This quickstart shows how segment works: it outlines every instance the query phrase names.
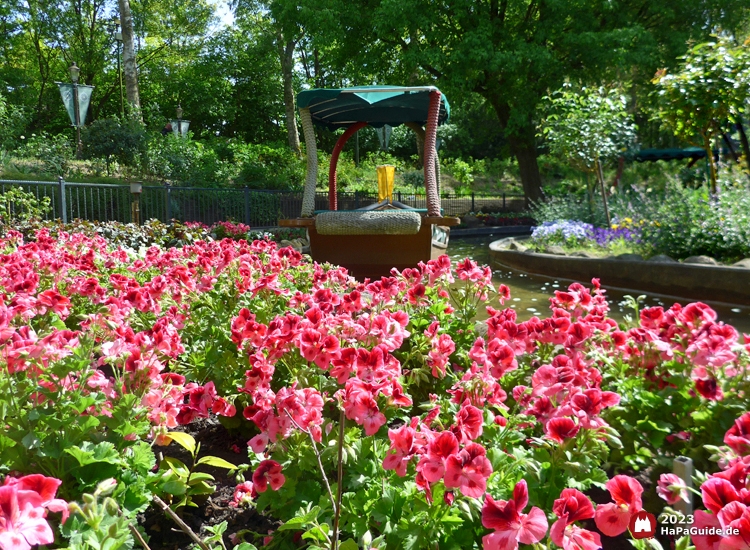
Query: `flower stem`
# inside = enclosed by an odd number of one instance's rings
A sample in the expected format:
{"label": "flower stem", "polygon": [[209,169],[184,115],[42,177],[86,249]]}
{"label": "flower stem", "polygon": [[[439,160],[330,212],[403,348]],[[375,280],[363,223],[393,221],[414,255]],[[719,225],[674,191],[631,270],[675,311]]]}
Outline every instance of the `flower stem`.
{"label": "flower stem", "polygon": [[338,550],[339,530],[338,531],[341,509],[341,503],[343,491],[343,451],[346,419],[344,407],[341,407],[338,441],[338,464],[337,487],[337,496],[335,508],[335,513],[333,527],[333,533],[332,550]]}
{"label": "flower stem", "polygon": [[334,512],[336,511],[336,503],[327,477],[323,466],[320,454],[318,450],[317,445],[311,432],[302,428],[294,419],[287,409],[285,411],[297,429],[306,434],[310,437],[311,442],[325,486],[327,490]]}

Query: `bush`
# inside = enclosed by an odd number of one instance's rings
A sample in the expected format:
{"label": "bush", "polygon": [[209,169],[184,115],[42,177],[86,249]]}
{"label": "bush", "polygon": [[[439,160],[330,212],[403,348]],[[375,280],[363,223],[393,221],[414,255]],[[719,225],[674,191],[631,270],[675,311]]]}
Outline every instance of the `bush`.
{"label": "bush", "polygon": [[32,220],[38,220],[43,218],[51,211],[50,202],[50,198],[46,196],[39,200],[31,193],[25,191],[19,187],[14,187],[0,195],[0,223],[5,224],[12,224],[28,222]]}
{"label": "bush", "polygon": [[702,190],[692,190],[673,183],[668,189],[663,199],[659,201],[659,206],[654,220],[655,224],[648,226],[643,233],[644,243],[652,254],[666,254],[676,258],[684,258],[695,255],[708,255],[720,261],[731,262],[750,256],[750,197],[747,190],[739,188],[727,189],[718,195],[712,196]]}
{"label": "bush", "polygon": [[21,134],[26,123],[26,119],[22,110],[14,105],[8,103],[2,93],[0,93],[0,151],[14,148],[17,144],[16,140]]}
{"label": "bush", "polygon": [[21,156],[29,157],[42,161],[42,171],[48,174],[52,174],[56,176],[65,176],[70,162],[73,158],[75,149],[71,141],[64,134],[50,135],[42,131],[39,135],[33,134],[26,141],[23,147],[19,151]]}
{"label": "bush", "polygon": [[230,146],[232,160],[240,169],[234,183],[239,186],[247,186],[253,189],[269,189],[296,191],[304,189],[306,160],[296,155],[288,146],[280,144],[273,146],[258,144],[247,144],[236,142]]}
{"label": "bush", "polygon": [[130,167],[135,166],[146,152],[147,136],[145,129],[137,120],[126,120],[122,122],[116,118],[97,119],[83,131],[82,139],[86,158],[100,158],[106,161],[107,174],[109,175],[112,161],[116,161],[121,164]]}
{"label": "bush", "polygon": [[145,165],[146,171],[151,175],[163,181],[168,181],[180,186],[207,187],[224,187],[228,186],[232,177],[237,173],[234,164],[220,161],[215,151],[202,142],[179,137],[169,134],[165,136],[154,134],[149,141]]}

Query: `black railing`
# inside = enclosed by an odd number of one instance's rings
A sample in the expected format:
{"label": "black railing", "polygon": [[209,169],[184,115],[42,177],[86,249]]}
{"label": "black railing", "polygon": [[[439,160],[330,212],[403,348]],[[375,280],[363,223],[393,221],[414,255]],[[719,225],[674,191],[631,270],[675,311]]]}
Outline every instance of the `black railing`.
{"label": "black railing", "polygon": [[[51,209],[46,218],[66,221],[78,218],[93,221],[109,221],[132,222],[133,203],[138,202],[141,220],[158,219],[165,222],[173,219],[185,222],[200,222],[209,225],[219,221],[241,222],[253,227],[268,227],[276,225],[279,219],[292,218],[300,216],[303,192],[249,189],[251,188],[212,188],[157,186],[144,185],[139,195],[131,194],[130,185],[96,184],[68,182],[61,178],[56,182],[44,181],[0,180],[0,194],[13,187],[19,187],[41,199],[49,196]],[[495,195],[475,194],[461,195],[442,193],[441,198],[442,213],[447,216],[459,216],[478,211],[521,211],[526,207],[523,195],[499,194]],[[374,204],[378,198],[376,193],[353,192],[339,192],[337,196],[339,210],[351,210]],[[426,194],[403,192],[394,193],[393,199],[415,208],[426,208]],[[327,210],[329,203],[328,192],[316,192],[315,210]]]}

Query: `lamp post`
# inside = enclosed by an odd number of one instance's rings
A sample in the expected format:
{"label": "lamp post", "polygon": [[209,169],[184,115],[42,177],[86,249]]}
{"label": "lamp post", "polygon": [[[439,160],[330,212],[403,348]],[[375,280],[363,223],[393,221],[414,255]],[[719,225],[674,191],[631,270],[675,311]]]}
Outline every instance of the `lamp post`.
{"label": "lamp post", "polygon": [[140,225],[140,198],[142,191],[142,182],[130,182],[130,191],[132,196],[131,207],[131,219],[133,224]]}
{"label": "lamp post", "polygon": [[183,111],[181,104],[178,104],[176,111],[177,118],[171,121],[174,135],[176,136],[185,138],[187,135],[190,122],[191,121],[182,119]]}
{"label": "lamp post", "polygon": [[76,158],[80,159],[82,154],[81,127],[80,113],[78,95],[78,84],[80,72],[80,69],[74,61],[69,68],[69,71],[73,87],[73,97],[75,120],[77,145],[76,146]]}
{"label": "lamp post", "polygon": [[80,69],[74,61],[69,68],[71,83],[56,82],[59,88],[63,104],[67,112],[72,124],[76,129],[76,158],[81,158],[82,154],[81,128],[86,119],[91,97],[94,87],[87,85],[79,84]]}

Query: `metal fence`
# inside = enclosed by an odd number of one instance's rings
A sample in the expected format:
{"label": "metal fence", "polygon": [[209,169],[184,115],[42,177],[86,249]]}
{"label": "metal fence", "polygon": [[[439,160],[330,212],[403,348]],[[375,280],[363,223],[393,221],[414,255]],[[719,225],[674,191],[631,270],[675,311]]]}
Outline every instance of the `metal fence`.
{"label": "metal fence", "polygon": [[[43,181],[0,180],[0,193],[17,186],[39,198],[50,197],[51,210],[46,217],[50,219],[61,219],[65,222],[78,218],[93,221],[109,221],[132,222],[132,204],[137,201],[141,220],[156,219],[166,222],[173,219],[185,222],[200,222],[209,225],[219,221],[241,222],[253,227],[268,227],[276,225],[279,219],[298,217],[301,211],[302,192],[294,192],[240,188],[212,188],[153,186],[144,185],[139,195],[131,194],[130,185],[95,184],[68,182],[61,178],[57,182]],[[444,215],[459,216],[478,211],[521,211],[526,207],[523,195],[458,195],[445,193],[440,195]],[[352,193],[338,192],[338,209],[345,210],[360,208],[377,202],[377,194],[357,192]],[[395,192],[394,199],[414,208],[426,208],[426,194]],[[328,192],[317,192],[315,209],[322,210],[329,208]]]}

